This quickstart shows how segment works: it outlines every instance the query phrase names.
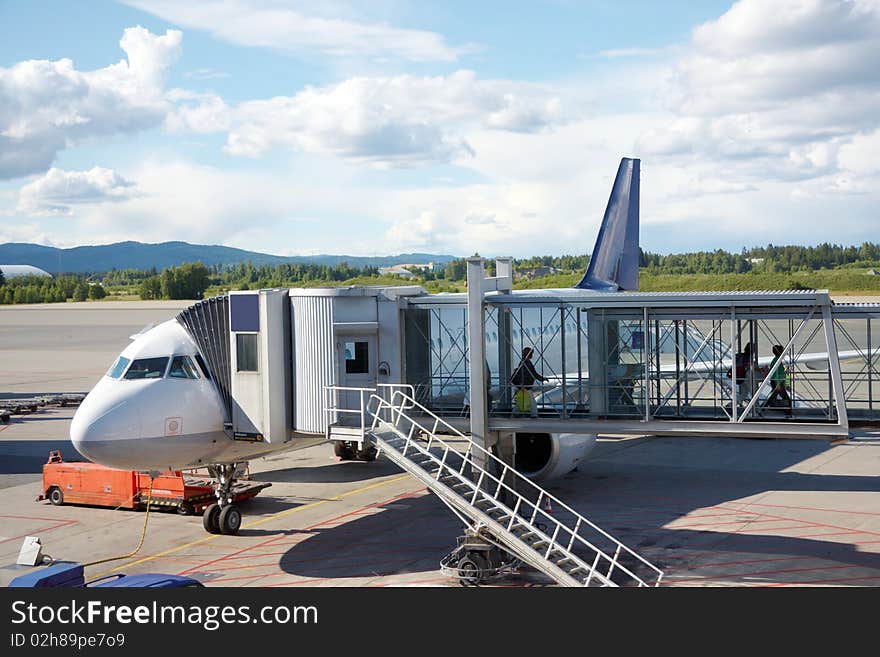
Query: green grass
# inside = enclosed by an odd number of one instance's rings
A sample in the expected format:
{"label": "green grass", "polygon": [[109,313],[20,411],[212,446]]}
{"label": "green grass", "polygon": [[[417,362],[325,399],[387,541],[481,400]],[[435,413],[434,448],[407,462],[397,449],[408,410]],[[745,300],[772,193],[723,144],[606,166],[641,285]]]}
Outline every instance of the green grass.
{"label": "green grass", "polygon": [[[640,275],[640,290],[649,292],[672,291],[782,290],[801,289],[826,289],[837,295],[880,295],[880,276],[868,276],[863,269],[842,268],[831,270],[806,271],[791,273],[766,273],[754,272],[739,274],[655,274],[643,270]],[[421,285],[430,293],[467,291],[465,282],[440,280],[426,282],[418,280],[409,281],[395,276],[383,276],[369,277],[363,276],[341,281],[304,281],[291,287],[332,287],[362,285]],[[514,282],[514,289],[569,288],[576,284],[582,276],[582,271],[566,274],[555,274],[529,280],[521,279]],[[138,299],[135,286],[110,288],[107,300]],[[229,285],[214,285],[205,290],[205,297],[223,294],[230,289]]]}
{"label": "green grass", "polygon": [[[640,290],[649,292],[670,291],[704,291],[826,289],[833,293],[841,295],[880,295],[880,276],[872,276],[865,274],[863,269],[837,269],[786,273],[700,274],[654,274],[642,271],[640,275]],[[556,288],[571,287],[580,280],[582,273],[548,275],[526,281],[517,281],[513,287],[520,289]]]}

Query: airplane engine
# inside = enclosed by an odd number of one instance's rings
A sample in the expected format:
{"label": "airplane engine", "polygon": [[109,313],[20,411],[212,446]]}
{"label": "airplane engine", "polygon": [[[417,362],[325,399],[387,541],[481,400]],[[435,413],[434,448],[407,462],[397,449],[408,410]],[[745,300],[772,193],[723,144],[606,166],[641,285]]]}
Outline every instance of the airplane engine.
{"label": "airplane engine", "polygon": [[547,480],[561,477],[575,469],[594,448],[597,438],[596,434],[578,434],[516,433],[516,470],[533,480]]}

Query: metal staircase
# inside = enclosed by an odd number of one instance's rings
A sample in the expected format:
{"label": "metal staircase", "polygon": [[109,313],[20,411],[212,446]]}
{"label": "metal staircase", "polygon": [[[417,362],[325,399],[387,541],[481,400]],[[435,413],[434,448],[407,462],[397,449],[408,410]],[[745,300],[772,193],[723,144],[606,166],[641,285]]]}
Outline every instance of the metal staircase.
{"label": "metal staircase", "polygon": [[365,408],[370,423],[365,433],[391,461],[414,476],[447,504],[472,532],[479,534],[563,586],[658,586],[663,572],[552,495],[484,449],[403,392],[395,391],[388,400],[373,394]]}

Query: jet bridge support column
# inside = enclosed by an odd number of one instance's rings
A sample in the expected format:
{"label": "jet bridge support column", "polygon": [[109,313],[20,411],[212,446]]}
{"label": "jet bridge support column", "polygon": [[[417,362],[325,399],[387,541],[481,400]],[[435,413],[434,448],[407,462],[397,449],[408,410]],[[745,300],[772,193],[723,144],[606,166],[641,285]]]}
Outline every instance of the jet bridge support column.
{"label": "jet bridge support column", "polygon": [[[511,320],[509,308],[503,307],[497,307],[497,328],[498,370],[497,374],[499,386],[498,388],[497,407],[503,409],[509,409],[512,404],[512,392],[510,384],[512,373],[511,350],[512,345],[511,336]],[[509,277],[512,281],[512,263],[510,258],[496,258],[496,273],[498,277]],[[511,290],[501,290],[507,292]]]}
{"label": "jet bridge support column", "polygon": [[[498,291],[509,292],[512,288],[512,266],[509,258],[498,258],[497,263],[497,276],[486,279],[484,260],[478,256],[467,259],[468,307],[468,360],[471,440],[485,450],[491,449],[499,436],[488,433],[487,364],[485,338],[485,319],[483,299],[485,291]],[[475,459],[480,467],[485,467],[485,463],[478,462],[484,458],[481,454],[479,459]]]}
{"label": "jet bridge support column", "polygon": [[[468,315],[468,350],[469,372],[470,426],[471,440],[484,449],[489,449],[486,379],[485,326],[483,303],[483,282],[485,278],[484,260],[478,256],[467,259]],[[485,467],[486,463],[480,463],[477,458],[479,467]],[[485,459],[481,452],[480,458]]]}
{"label": "jet bridge support column", "polygon": [[605,313],[603,309],[589,309],[587,313],[588,330],[587,335],[588,350],[590,415],[594,417],[605,417],[608,413],[609,403],[607,386],[608,372],[608,355]]}
{"label": "jet bridge support column", "polygon": [[[511,319],[507,309],[498,307],[497,311],[498,349],[498,385],[499,394],[497,402],[501,408],[508,408],[512,402],[509,383],[512,375],[511,360]],[[511,468],[515,468],[515,462],[516,434],[512,432],[497,432],[495,442],[495,453],[503,462]],[[499,292],[509,293],[512,291],[512,259],[508,257],[496,258],[496,274]],[[505,478],[500,471],[498,475],[514,492],[516,488],[516,478],[510,474]],[[491,380],[486,385],[491,388]],[[491,401],[487,400],[487,410]]]}
{"label": "jet bridge support column", "polygon": [[829,367],[832,380],[833,395],[838,423],[848,431],[849,426],[845,395],[842,379],[838,348],[834,328],[830,299],[826,293],[821,309],[827,351],[829,355]]}

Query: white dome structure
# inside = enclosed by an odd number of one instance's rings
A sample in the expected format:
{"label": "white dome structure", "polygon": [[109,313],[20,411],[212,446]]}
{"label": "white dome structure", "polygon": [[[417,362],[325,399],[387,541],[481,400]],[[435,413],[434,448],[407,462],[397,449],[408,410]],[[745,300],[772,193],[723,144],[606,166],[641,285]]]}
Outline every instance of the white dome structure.
{"label": "white dome structure", "polygon": [[0,265],[0,270],[7,279],[20,276],[26,276],[31,275],[47,277],[51,277],[51,274],[37,267],[29,265],[4,265]]}

